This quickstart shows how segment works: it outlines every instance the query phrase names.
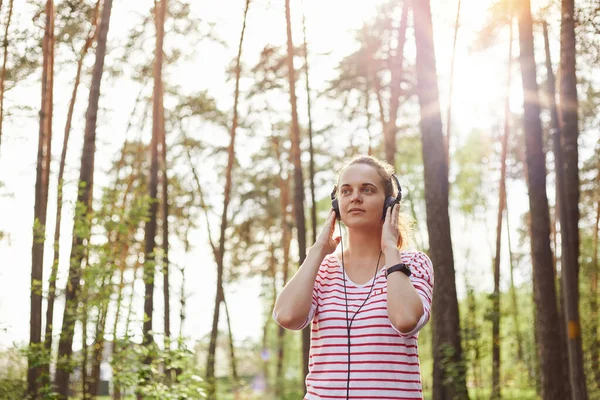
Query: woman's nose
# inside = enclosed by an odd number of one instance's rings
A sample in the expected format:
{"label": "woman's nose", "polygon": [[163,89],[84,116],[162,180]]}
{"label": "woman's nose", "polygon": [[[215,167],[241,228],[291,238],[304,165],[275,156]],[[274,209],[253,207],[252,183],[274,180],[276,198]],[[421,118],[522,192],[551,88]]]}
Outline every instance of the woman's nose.
{"label": "woman's nose", "polygon": [[359,191],[353,191],[352,195],[351,193],[350,201],[353,202],[361,202],[362,200],[361,196]]}

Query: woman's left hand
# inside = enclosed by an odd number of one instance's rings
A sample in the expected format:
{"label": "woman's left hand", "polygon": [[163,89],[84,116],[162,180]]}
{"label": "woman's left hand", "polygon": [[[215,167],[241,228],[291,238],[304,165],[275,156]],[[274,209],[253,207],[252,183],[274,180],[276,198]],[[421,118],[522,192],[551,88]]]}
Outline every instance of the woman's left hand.
{"label": "woman's left hand", "polygon": [[387,209],[386,214],[384,221],[382,230],[381,249],[384,252],[390,249],[396,249],[400,233],[398,223],[399,219],[400,207],[397,203],[394,206]]}

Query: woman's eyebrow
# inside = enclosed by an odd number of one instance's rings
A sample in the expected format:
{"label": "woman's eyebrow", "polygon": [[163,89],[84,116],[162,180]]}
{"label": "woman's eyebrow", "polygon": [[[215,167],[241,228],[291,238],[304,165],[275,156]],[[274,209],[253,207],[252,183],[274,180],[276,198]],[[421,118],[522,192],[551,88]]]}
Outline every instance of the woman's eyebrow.
{"label": "woman's eyebrow", "polygon": [[[365,183],[362,183],[361,186],[372,186],[376,188],[378,187],[375,184],[368,182]],[[351,185],[347,183],[345,183],[341,185],[340,188],[346,187],[350,187]]]}

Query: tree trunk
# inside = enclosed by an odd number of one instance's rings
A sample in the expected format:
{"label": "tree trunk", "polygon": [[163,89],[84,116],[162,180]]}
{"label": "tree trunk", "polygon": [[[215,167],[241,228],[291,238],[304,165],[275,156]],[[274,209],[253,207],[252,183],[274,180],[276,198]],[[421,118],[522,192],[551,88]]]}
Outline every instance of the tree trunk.
{"label": "tree trunk", "polygon": [[[299,261],[299,265],[301,265],[306,255],[306,236],[304,206],[304,188],[303,175],[301,161],[300,134],[297,107],[297,101],[295,87],[296,78],[293,59],[294,55],[294,48],[292,35],[291,22],[290,0],[285,0],[286,34],[287,32],[287,60],[291,113],[292,120],[290,129],[291,135],[291,157],[294,168],[294,203],[297,233]],[[302,331],[303,376],[308,375],[308,363],[310,347],[310,331],[311,327],[310,325]]]}
{"label": "tree trunk", "polygon": [[574,14],[574,0],[562,0],[561,13],[561,21],[560,82],[560,120],[561,124],[559,132],[561,156],[557,165],[557,173],[563,174],[564,188],[561,192],[559,212],[561,221],[562,273],[564,308],[565,317],[567,321],[569,369],[572,394],[574,400],[584,400],[588,398],[583,357],[579,312],[579,200],[578,133],[576,59],[576,44]]}
{"label": "tree trunk", "polygon": [[[30,351],[28,361],[27,385],[29,397],[37,398],[41,387],[41,377],[42,369],[39,365],[39,358],[45,358],[40,352],[42,325],[42,293],[44,249],[50,169],[52,130],[53,102],[54,29],[54,5],[52,0],[47,0],[46,5],[45,33],[42,45],[43,51],[43,61],[40,117],[35,190],[35,198],[32,243],[31,294],[30,315]],[[12,10],[12,0],[9,6],[9,19],[7,23],[7,32]]]}
{"label": "tree trunk", "polygon": [[129,295],[128,310],[126,319],[125,323],[124,334],[124,339],[129,340],[131,336],[129,335],[133,312],[134,306],[135,291],[133,290],[135,285],[135,281],[140,278],[137,276],[139,275],[138,271],[142,268],[142,278],[143,276],[143,266],[141,260],[141,254],[138,253],[138,255],[134,269],[133,278],[131,285],[132,285],[132,289]]}
{"label": "tree trunk", "polygon": [[81,272],[81,263],[83,256],[84,236],[80,232],[91,219],[92,207],[92,195],[95,151],[96,125],[102,77],[112,5],[112,0],[105,0],[98,34],[98,42],[96,50],[96,60],[93,68],[88,107],[86,117],[85,134],[81,162],[77,201],[78,208],[81,212],[76,212],[73,231],[73,240],[71,252],[69,273],[65,299],[65,307],[58,353],[58,358],[55,381],[60,398],[67,400],[70,374],[69,362],[71,358],[73,337]]}
{"label": "tree trunk", "polygon": [[382,126],[382,131],[385,132],[385,128],[388,123],[386,119],[382,96],[381,94],[382,88],[380,80],[376,72],[374,72],[373,78],[375,85],[375,90],[376,98],[378,106],[380,122]]}
{"label": "tree trunk", "polygon": [[[110,254],[109,254],[111,266],[102,273],[104,282],[100,291],[100,302],[96,326],[95,341],[93,348],[92,365],[92,371],[89,383],[91,396],[97,396],[100,377],[100,370],[103,354],[105,339],[107,313],[112,293],[112,276],[118,271],[120,276],[117,294],[116,307],[112,331],[113,337],[111,351],[112,356],[118,354],[117,343],[117,329],[121,311],[122,295],[124,284],[124,272],[126,268],[130,245],[134,240],[134,232],[139,228],[131,223],[124,238],[121,230],[108,231],[106,236],[109,243]],[[122,200],[118,209],[111,207],[110,215],[117,213],[122,220],[126,218],[128,210],[128,204],[127,199],[132,190],[134,181],[137,177],[135,173],[131,173],[128,178],[127,185],[122,194]],[[124,162],[125,153],[128,143],[127,138],[122,148],[120,158],[115,171],[116,178],[113,190],[116,193],[122,180],[119,177],[121,168]],[[120,393],[119,387],[115,383],[113,392]],[[102,288],[111,288],[107,295]]]}
{"label": "tree trunk", "polygon": [[[144,301],[143,344],[147,346],[153,343],[153,317],[154,303],[153,299],[154,291],[154,281],[156,269],[156,239],[158,204],[158,149],[162,131],[161,127],[162,117],[162,74],[164,30],[164,21],[167,5],[166,0],[154,1],[155,25],[156,29],[155,56],[153,67],[154,84],[153,95],[153,115],[152,138],[150,148],[151,156],[148,188],[150,205],[148,213],[148,220],[145,224],[144,267],[144,278],[145,292]],[[145,361],[146,365],[152,363],[149,356]]]}
{"label": "tree trunk", "polygon": [[[121,351],[121,347],[117,335],[118,322],[120,318],[123,300],[124,278],[125,271],[127,267],[127,258],[129,255],[129,243],[126,243],[122,249],[118,265],[119,271],[119,281],[116,305],[115,317],[112,330],[112,337],[111,356],[113,357]],[[121,372],[113,364],[113,369],[112,373],[113,377],[113,400],[121,400],[121,388],[115,377]],[[135,281],[135,276],[137,269],[134,265],[134,271],[132,285],[132,296],[134,292],[133,288]],[[127,339],[128,326],[129,322],[129,315],[123,338]],[[131,238],[134,233],[134,229],[131,229],[127,238]],[[130,299],[130,311],[131,309],[131,297]],[[126,193],[123,200],[125,200]]]}
{"label": "tree trunk", "polygon": [[12,17],[13,8],[13,4],[14,0],[10,0],[7,19],[5,25],[4,37],[3,44],[3,57],[2,68],[0,72],[0,151],[1,147],[3,128],[4,106],[5,79],[6,75],[6,67],[8,56],[8,35]]}
{"label": "tree trunk", "polygon": [[88,388],[89,379],[88,374],[88,359],[89,351],[87,341],[88,343],[88,337],[87,333],[88,329],[88,320],[89,316],[88,309],[89,292],[88,287],[88,282],[85,281],[81,289],[81,295],[80,297],[82,305],[81,313],[82,319],[82,346],[81,353],[82,355],[80,367],[81,371],[81,387],[83,400],[90,400],[91,398]]}
{"label": "tree trunk", "polygon": [[[561,209],[564,205],[562,198],[564,195],[564,178],[563,174],[559,172],[559,168],[561,156],[560,139],[560,131],[557,107],[556,102],[555,77],[553,73],[547,23],[542,21],[545,49],[547,76],[547,97],[549,101],[549,105],[551,118],[551,135],[553,138],[556,180],[556,199],[554,229],[550,229],[553,237],[555,251],[558,251],[557,246],[557,222],[560,218]],[[559,320],[560,318],[561,348],[562,362],[565,367],[563,371],[564,375],[563,380],[566,382],[565,387],[569,398],[571,398],[570,374],[569,359],[567,347],[567,332],[565,320],[564,306],[565,294],[564,288],[565,284],[564,255],[565,257],[564,248],[561,248],[561,282],[559,282]],[[560,227],[562,243],[568,237],[568,233],[563,230],[563,225],[561,221]],[[553,253],[553,261],[554,271],[557,271],[557,265],[556,253]]]}
{"label": "tree trunk", "polygon": [[161,35],[160,59],[161,69],[159,78],[160,82],[159,92],[160,96],[159,104],[159,115],[158,128],[160,132],[160,147],[161,191],[162,225],[162,242],[163,256],[162,260],[163,266],[163,298],[164,320],[164,333],[165,349],[169,348],[170,336],[170,298],[169,275],[169,223],[168,225],[169,209],[168,188],[169,182],[168,177],[166,136],[165,123],[164,98],[164,86],[162,82],[162,62],[163,56],[164,26],[167,13],[167,5],[166,0],[162,0],[160,10],[160,17],[155,20],[156,28]]}
{"label": "tree trunk", "polygon": [[[128,308],[123,337],[125,342],[130,340],[129,328],[132,318],[133,311],[134,307],[134,301],[135,289],[134,291],[135,282],[138,278],[138,270],[143,267],[140,259],[140,255],[138,252],[138,257],[134,266],[133,275],[133,279],[131,284],[132,288],[129,295],[129,299]],[[116,383],[114,388],[113,397],[114,400],[119,400],[122,398],[121,387],[120,385]]]}
{"label": "tree trunk", "polygon": [[401,84],[403,74],[404,54],[404,47],[406,40],[406,35],[409,7],[409,1],[405,0],[403,3],[401,19],[398,29],[398,33],[397,44],[394,55],[390,57],[391,65],[390,94],[390,98],[389,117],[384,132],[386,161],[391,165],[395,167],[396,144],[397,122],[397,118],[400,106]]}
{"label": "tree trunk", "polygon": [[[446,127],[445,145],[447,162],[450,164],[449,154],[452,120],[453,85],[454,73],[454,69],[456,53],[456,47],[459,27],[461,6],[461,0],[458,0],[456,17],[455,22],[454,31],[454,35],[452,53],[450,67],[449,86],[448,103]],[[512,22],[511,25],[511,35],[510,46],[512,49]],[[510,59],[509,61],[509,67],[510,65]]]}
{"label": "tree trunk", "polygon": [[[115,318],[113,326],[113,335],[111,353],[113,357],[120,352],[120,346],[118,345],[117,332],[118,323],[122,306],[123,294],[124,282],[124,278],[125,264],[120,265],[120,266],[120,276],[118,289],[117,298],[116,302],[117,308],[115,312]],[[115,378],[118,372],[113,366],[112,376],[113,374],[113,400],[121,400],[121,393],[120,386]]]}
{"label": "tree trunk", "polygon": [[448,212],[448,163],[446,156],[440,111],[439,96],[433,39],[433,30],[429,0],[413,0],[413,11],[417,52],[417,90],[421,115],[420,123],[425,181],[425,202],[427,213],[427,228],[429,232],[429,249],[436,277],[432,310],[445,310],[433,313],[433,343],[434,355],[433,378],[433,399],[467,399],[466,376],[461,344],[458,305],[450,228],[450,218]]}
{"label": "tree trunk", "polygon": [[433,340],[434,358],[433,399],[467,399],[466,374],[462,351],[459,321],[459,313],[455,280],[455,274],[448,207],[449,201],[448,165],[446,156],[440,109],[430,4],[428,0],[413,0],[413,12],[415,29],[417,74],[417,90],[421,114],[420,125],[422,139],[426,208],[430,255],[436,277],[432,309],[440,311],[433,312]]}
{"label": "tree trunk", "polygon": [[504,131],[501,141],[501,171],[499,189],[499,204],[497,216],[496,245],[494,261],[494,284],[492,321],[493,325],[492,332],[492,398],[501,398],[500,373],[500,320],[501,316],[500,305],[500,273],[501,243],[503,216],[506,206],[506,164],[508,143],[508,139],[510,132],[510,91],[512,80],[512,49],[513,35],[512,12],[512,5],[511,7],[509,43],[509,48],[507,66],[507,81],[504,112],[505,112]]}
{"label": "tree trunk", "polygon": [[522,362],[524,361],[523,352],[523,341],[519,325],[519,311],[515,286],[514,281],[514,265],[513,254],[510,236],[510,230],[507,201],[505,198],[505,216],[507,235],[507,242],[509,255],[510,275],[510,282],[511,304],[513,311],[513,322],[515,326],[515,333],[517,344],[517,359]]}
{"label": "tree trunk", "polygon": [[[186,319],[186,312],[185,314],[186,306],[185,278],[185,263],[180,268],[181,277],[180,298],[180,315],[179,313],[180,320],[178,338],[183,339],[184,324]],[[186,226],[184,245],[184,254],[188,254],[190,249],[190,245],[189,234],[191,230],[191,224]]]}
{"label": "tree trunk", "polygon": [[[96,333],[92,351],[92,365],[90,379],[89,377],[88,391],[91,395],[91,398],[95,398],[98,395],[100,378],[100,370],[105,343],[105,334],[106,320],[108,309],[109,299],[102,299],[103,303],[98,311],[99,313],[98,320],[96,326]],[[110,280],[105,280],[105,285],[109,284]]]}
{"label": "tree trunk", "polygon": [[[50,353],[52,347],[53,337],[53,322],[54,304],[56,293],[56,282],[58,271],[60,243],[60,229],[62,218],[64,174],[68,144],[69,140],[74,110],[84,59],[93,43],[95,36],[100,4],[100,0],[98,0],[94,10],[91,27],[86,40],[80,54],[77,65],[77,71],[75,77],[75,81],[68,110],[63,139],[63,144],[59,166],[57,190],[57,203],[53,247],[53,260],[49,282],[49,286],[47,302],[46,320],[44,346],[46,351]],[[49,364],[44,364],[44,374],[49,374]]]}
{"label": "tree trunk", "polygon": [[370,100],[370,77],[371,73],[368,69],[365,79],[366,80],[365,85],[365,111],[367,119],[366,124],[366,128],[368,135],[368,145],[367,154],[372,157],[373,149],[373,137],[371,129],[371,123]]}
{"label": "tree trunk", "polygon": [[164,111],[163,94],[164,90],[161,90],[161,144],[161,170],[162,180],[161,184],[162,226],[163,268],[163,276],[164,322],[165,348],[168,348],[171,334],[170,327],[170,297],[169,274],[169,226],[168,222],[169,212],[169,207],[168,188],[169,182],[167,170],[167,157],[166,132],[164,122]]}
{"label": "tree trunk", "polygon": [[590,348],[591,369],[598,389],[600,390],[600,346],[598,324],[598,278],[599,272],[598,259],[600,220],[600,155],[599,157],[598,173],[596,190],[597,196],[597,205],[593,236],[591,268],[592,268],[590,283],[590,319],[592,322],[590,327],[592,340]]}
{"label": "tree trunk", "polygon": [[[121,351],[121,347],[117,335],[118,323],[120,318],[123,300],[123,290],[125,286],[124,280],[124,276],[127,265],[127,258],[129,255],[130,244],[126,242],[122,249],[118,264],[119,272],[119,282],[117,295],[115,317],[112,330],[112,336],[111,356],[113,357]],[[119,369],[115,369],[113,364],[113,400],[119,400],[121,397],[121,389],[119,384],[115,378],[118,373],[120,373]],[[131,238],[134,233],[134,229],[129,230],[128,238]],[[135,281],[135,266],[134,268],[134,278],[132,282],[132,294],[133,292],[133,284]],[[127,328],[123,338],[127,338]],[[97,379],[100,378],[98,374]]]}
{"label": "tree trunk", "polygon": [[239,390],[239,378],[237,370],[237,360],[235,354],[235,349],[232,329],[231,328],[231,320],[227,302],[225,297],[223,297],[223,306],[224,304],[226,314],[228,331],[229,345],[230,361],[232,378],[233,382],[233,389],[236,394]]}
{"label": "tree trunk", "polygon": [[[289,254],[291,239],[291,228],[290,217],[287,208],[290,203],[289,194],[290,189],[289,184],[289,173],[284,179],[284,162],[281,157],[281,151],[279,143],[274,138],[274,145],[276,153],[276,157],[279,163],[279,175],[278,179],[280,192],[281,227],[282,237],[281,242],[283,254],[282,273],[282,288],[287,283],[289,272]],[[285,329],[278,325],[277,330],[277,349],[275,397],[279,398],[283,397],[284,379],[283,367],[284,353],[284,349]]]}
{"label": "tree trunk", "polygon": [[245,8],[243,18],[243,23],[239,41],[235,72],[236,73],[233,112],[233,119],[230,132],[230,142],[228,148],[228,160],[226,170],[224,194],[223,207],[221,219],[219,246],[217,253],[217,285],[215,299],[211,334],[207,358],[206,377],[208,387],[207,394],[208,400],[216,400],[215,363],[216,344],[218,333],[218,326],[221,302],[224,300],[223,277],[224,268],[225,236],[228,223],[227,212],[231,196],[231,190],[232,172],[235,159],[235,140],[238,123],[238,106],[240,94],[241,60],[246,23],[250,0],[246,0]]}
{"label": "tree trunk", "polygon": [[[263,326],[262,347],[262,352],[261,356],[263,362],[262,371],[265,381],[265,389],[264,393],[266,397],[272,397],[274,394],[272,381],[269,376],[269,362],[271,359],[271,353],[272,346],[269,342],[269,329],[272,319],[273,318],[266,318]],[[270,240],[270,245],[269,252],[270,250],[269,265],[269,274],[272,279],[272,302],[269,311],[274,309],[278,291],[277,288],[277,262],[278,260],[275,254],[276,248],[276,240]]]}
{"label": "tree trunk", "polygon": [[542,398],[547,399],[567,399],[563,378],[563,366],[561,362],[559,323],[555,285],[555,274],[552,267],[552,254],[550,246],[550,227],[548,202],[546,194],[546,171],[544,155],[542,147],[542,129],[540,119],[540,111],[534,54],[532,23],[530,0],[520,1],[519,24],[520,62],[524,96],[524,120],[527,178],[529,192],[531,249],[532,254],[534,298],[537,309],[535,316],[535,325],[541,364],[542,384]]}
{"label": "tree trunk", "polygon": [[[129,255],[130,244],[134,242],[133,236],[139,226],[130,226],[124,241],[121,238],[120,231],[116,231],[116,238],[112,239],[112,243],[117,245],[114,251],[119,254],[118,258],[114,259],[115,268],[111,268],[111,274],[114,274],[118,268],[119,280],[117,294],[115,315],[112,330],[113,339],[112,337],[111,355],[113,356],[119,353],[120,349],[117,339],[117,332],[118,324],[121,314],[123,300],[124,276],[127,265],[127,258]],[[122,147],[120,157],[115,168],[115,174],[116,178],[112,191],[116,192],[122,182],[120,178],[120,172],[125,162],[126,153],[129,143],[127,135],[131,126],[133,116],[134,116],[141,98],[141,90],[136,98],[133,110],[131,113],[127,128],[125,133],[126,137]],[[133,172],[129,174],[126,187],[122,194],[122,202],[119,211],[122,218],[126,218],[126,212],[128,205],[128,197],[133,187],[134,180],[140,175]],[[113,379],[113,399],[116,400],[120,399],[120,389],[118,384],[114,378]],[[116,376],[118,372],[113,365],[113,377]],[[111,236],[109,233],[107,237],[109,241]],[[119,244],[122,244],[119,248]]]}
{"label": "tree trunk", "polygon": [[305,15],[303,11],[303,37],[304,59],[307,100],[308,122],[309,148],[310,161],[309,164],[309,170],[311,201],[311,215],[312,237],[313,243],[316,242],[317,234],[317,225],[315,192],[314,177],[315,175],[314,166],[313,134],[311,108],[311,95],[309,75],[308,50],[306,34],[306,28]]}

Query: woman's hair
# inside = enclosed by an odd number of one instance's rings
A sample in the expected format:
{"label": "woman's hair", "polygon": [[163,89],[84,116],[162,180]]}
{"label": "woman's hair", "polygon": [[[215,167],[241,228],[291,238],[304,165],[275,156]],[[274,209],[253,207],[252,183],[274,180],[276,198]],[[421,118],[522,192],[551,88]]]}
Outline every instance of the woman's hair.
{"label": "woman's hair", "polygon": [[[361,155],[362,156],[357,156],[345,162],[339,170],[337,179],[339,184],[339,178],[344,169],[351,165],[358,164],[364,164],[373,167],[381,178],[384,188],[384,194],[386,199],[389,197],[396,197],[398,192],[396,187],[394,187],[392,175],[394,172],[394,168],[387,162],[371,156]],[[400,250],[408,246],[413,223],[412,218],[402,213],[400,213],[398,221],[399,235],[397,246]]]}

